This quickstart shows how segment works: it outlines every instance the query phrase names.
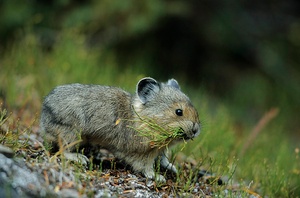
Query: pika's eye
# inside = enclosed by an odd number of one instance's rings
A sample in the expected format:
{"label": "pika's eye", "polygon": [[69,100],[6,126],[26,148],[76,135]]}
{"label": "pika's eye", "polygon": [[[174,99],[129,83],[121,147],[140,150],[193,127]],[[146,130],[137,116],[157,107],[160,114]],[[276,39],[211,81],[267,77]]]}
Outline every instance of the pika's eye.
{"label": "pika's eye", "polygon": [[183,110],[181,109],[176,109],[175,111],[176,115],[181,116],[183,116]]}

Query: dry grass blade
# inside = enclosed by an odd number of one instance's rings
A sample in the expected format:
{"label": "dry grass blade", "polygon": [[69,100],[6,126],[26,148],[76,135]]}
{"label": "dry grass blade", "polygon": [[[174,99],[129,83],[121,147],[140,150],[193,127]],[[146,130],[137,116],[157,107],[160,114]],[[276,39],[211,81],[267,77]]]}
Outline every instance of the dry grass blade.
{"label": "dry grass blade", "polygon": [[58,139],[59,149],[60,150],[56,152],[50,159],[50,161],[55,160],[58,156],[63,154],[65,150],[71,147],[80,143],[81,141],[82,143],[82,140],[78,140],[71,143],[65,146],[63,146],[62,139],[59,135]]}
{"label": "dry grass blade", "polygon": [[252,143],[253,143],[257,136],[268,123],[278,115],[279,109],[277,108],[272,108],[272,109],[265,113],[263,117],[260,119],[258,123],[254,128],[247,139],[248,140],[246,144],[245,143],[241,151],[241,155],[243,155]]}
{"label": "dry grass blade", "polygon": [[7,110],[6,109],[2,109],[1,106],[2,108],[2,104],[1,102],[0,107],[0,127],[6,122],[9,117],[8,115],[7,117]]}

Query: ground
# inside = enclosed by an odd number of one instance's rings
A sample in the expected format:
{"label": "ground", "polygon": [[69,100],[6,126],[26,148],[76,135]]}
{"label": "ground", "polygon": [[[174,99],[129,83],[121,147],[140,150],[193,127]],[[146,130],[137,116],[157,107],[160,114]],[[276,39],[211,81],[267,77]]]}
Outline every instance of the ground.
{"label": "ground", "polygon": [[[39,134],[29,130],[29,134],[24,133],[14,137],[9,133],[5,133],[2,128],[1,142],[7,144],[19,144],[16,150],[1,144],[0,151],[0,185],[1,183],[0,193],[6,197],[101,197],[199,197],[213,197],[216,193],[226,195],[234,195],[248,194],[248,197],[260,197],[253,192],[240,189],[238,185],[225,185],[226,178],[218,178],[207,172],[198,168],[191,162],[185,162],[179,165],[181,168],[180,175],[166,173],[167,183],[163,184],[147,179],[138,173],[135,173],[128,167],[119,162],[108,152],[104,150],[100,150],[102,161],[92,160],[94,162],[86,166],[66,160],[59,153],[51,154],[47,151]],[[17,140],[11,140],[17,137]]]}

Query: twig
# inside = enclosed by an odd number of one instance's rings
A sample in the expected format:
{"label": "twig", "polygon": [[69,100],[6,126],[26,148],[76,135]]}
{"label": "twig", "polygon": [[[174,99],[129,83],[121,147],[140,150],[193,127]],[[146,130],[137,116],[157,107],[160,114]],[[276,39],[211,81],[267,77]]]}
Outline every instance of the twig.
{"label": "twig", "polygon": [[246,139],[248,140],[244,145],[241,151],[240,155],[242,156],[250,146],[250,144],[251,146],[258,135],[267,124],[278,115],[279,111],[279,109],[277,108],[273,108],[266,112],[253,129],[248,138]]}

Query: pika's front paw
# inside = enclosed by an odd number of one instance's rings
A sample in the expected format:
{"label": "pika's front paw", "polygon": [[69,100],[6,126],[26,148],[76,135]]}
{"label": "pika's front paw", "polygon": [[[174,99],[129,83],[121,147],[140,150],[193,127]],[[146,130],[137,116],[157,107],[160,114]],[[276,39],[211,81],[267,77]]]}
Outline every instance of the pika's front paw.
{"label": "pika's front paw", "polygon": [[161,167],[165,168],[170,171],[176,174],[178,173],[177,169],[176,168],[173,164],[169,162],[168,158],[164,155],[161,155],[163,156],[159,156],[161,157],[160,160]]}

